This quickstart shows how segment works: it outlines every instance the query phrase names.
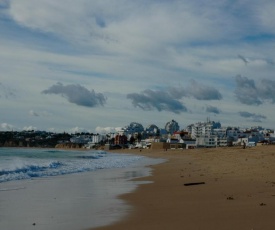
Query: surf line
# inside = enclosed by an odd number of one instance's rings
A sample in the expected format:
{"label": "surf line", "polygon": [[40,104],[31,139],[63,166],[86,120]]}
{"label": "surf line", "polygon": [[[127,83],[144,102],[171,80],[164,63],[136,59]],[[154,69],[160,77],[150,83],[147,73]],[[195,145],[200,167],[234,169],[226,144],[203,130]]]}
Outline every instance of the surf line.
{"label": "surf line", "polygon": [[16,187],[14,188],[6,188],[0,189],[0,193],[2,191],[9,191],[16,190],[25,189],[25,187]]}

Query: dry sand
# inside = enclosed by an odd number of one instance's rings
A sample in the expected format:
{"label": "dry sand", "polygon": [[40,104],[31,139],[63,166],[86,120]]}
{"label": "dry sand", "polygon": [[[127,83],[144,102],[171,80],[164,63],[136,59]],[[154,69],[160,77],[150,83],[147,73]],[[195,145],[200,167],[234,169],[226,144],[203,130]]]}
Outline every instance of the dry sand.
{"label": "dry sand", "polygon": [[[147,229],[154,230],[181,229],[191,230],[196,229],[213,230],[217,229],[222,230],[255,230],[259,229],[264,230],[275,230],[275,146],[270,146],[266,145],[257,147],[243,149],[238,147],[207,149],[179,150],[170,150],[166,151],[160,150],[141,150],[121,150],[120,152],[134,153],[153,157],[166,158],[166,162],[153,167],[153,175],[145,178],[141,178],[141,180],[151,181],[154,183],[140,185],[135,192],[122,195],[121,198],[127,201],[133,207],[129,212],[128,217],[110,226],[102,227],[96,229],[105,230],[127,229],[136,230]],[[205,184],[185,186],[184,183],[204,182]]]}

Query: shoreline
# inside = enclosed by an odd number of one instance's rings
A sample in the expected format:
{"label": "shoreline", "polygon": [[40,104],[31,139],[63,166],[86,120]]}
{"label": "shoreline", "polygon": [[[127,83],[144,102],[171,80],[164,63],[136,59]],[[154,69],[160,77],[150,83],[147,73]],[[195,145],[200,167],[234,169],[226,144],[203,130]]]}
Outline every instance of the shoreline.
{"label": "shoreline", "polygon": [[[119,196],[119,198],[123,200],[133,208],[125,218],[111,225],[97,228],[92,228],[98,230],[137,229],[186,229],[190,230],[195,229],[219,229],[226,230],[233,229],[238,230],[249,229],[275,229],[275,224],[273,216],[275,209],[275,146],[270,145],[243,149],[238,147],[207,149],[177,150],[141,150],[115,150],[110,152],[143,155],[152,158],[160,158],[167,159],[167,162],[152,166],[152,175],[138,180],[152,181],[153,183],[139,185],[135,191]],[[192,186],[183,186],[187,183],[196,183],[202,182],[204,183]]]}
{"label": "shoreline", "polygon": [[[161,162],[157,159],[151,159],[138,156],[116,156],[117,154],[113,154],[114,156],[108,156],[107,161],[103,161],[103,166],[112,162],[123,163],[117,167],[103,168],[96,170],[66,174],[53,175],[24,179],[6,181],[0,184],[0,190],[1,196],[0,201],[3,207],[0,218],[0,229],[28,229],[34,226],[36,229],[43,230],[49,229],[54,230],[65,230],[88,229],[97,226],[101,226],[115,222],[128,213],[128,209],[132,208],[121,199],[118,199],[119,195],[132,192],[140,183],[147,183],[147,181],[135,181],[131,179],[147,177],[151,173],[151,169],[146,166]],[[16,161],[14,165],[24,165],[29,163]],[[50,151],[51,155],[55,155],[55,148],[54,152]],[[65,150],[69,155],[71,150]],[[38,151],[36,154],[43,153]],[[13,150],[9,153],[12,155]],[[126,159],[125,161],[120,159]]]}

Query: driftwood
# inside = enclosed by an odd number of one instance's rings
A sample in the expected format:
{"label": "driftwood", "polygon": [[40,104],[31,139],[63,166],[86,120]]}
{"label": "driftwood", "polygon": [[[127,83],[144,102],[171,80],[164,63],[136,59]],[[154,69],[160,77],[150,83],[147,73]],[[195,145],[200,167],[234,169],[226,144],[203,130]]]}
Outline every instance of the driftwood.
{"label": "driftwood", "polygon": [[184,186],[188,186],[199,185],[205,184],[205,182],[193,182],[191,183],[185,183]]}

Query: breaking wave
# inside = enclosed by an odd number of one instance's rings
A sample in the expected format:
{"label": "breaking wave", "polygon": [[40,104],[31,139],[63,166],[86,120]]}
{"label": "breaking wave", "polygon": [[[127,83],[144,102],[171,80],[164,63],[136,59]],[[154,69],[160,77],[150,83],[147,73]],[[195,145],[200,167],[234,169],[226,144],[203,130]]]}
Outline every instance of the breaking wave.
{"label": "breaking wave", "polygon": [[29,156],[26,152],[22,155],[18,154],[14,155],[3,154],[1,159],[1,151],[0,154],[0,183],[9,181],[46,177],[76,173],[92,171],[103,169],[120,168],[126,167],[136,163],[143,157],[141,156],[113,154],[109,154],[104,151],[90,152],[76,152],[52,151],[41,151],[41,150],[36,153],[32,151]]}

